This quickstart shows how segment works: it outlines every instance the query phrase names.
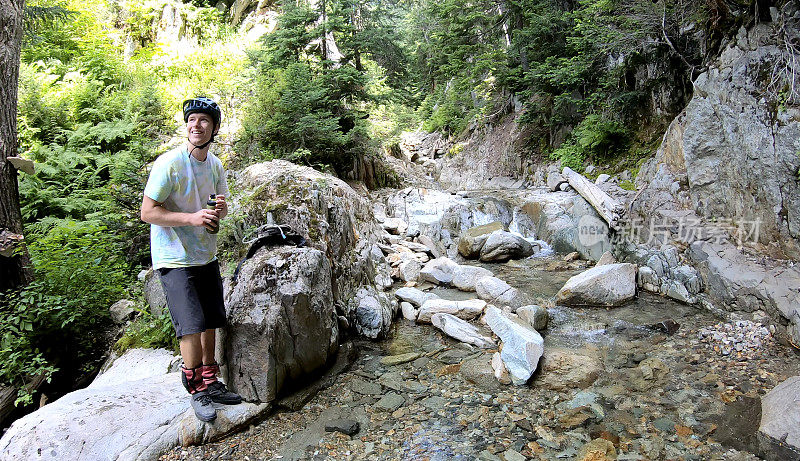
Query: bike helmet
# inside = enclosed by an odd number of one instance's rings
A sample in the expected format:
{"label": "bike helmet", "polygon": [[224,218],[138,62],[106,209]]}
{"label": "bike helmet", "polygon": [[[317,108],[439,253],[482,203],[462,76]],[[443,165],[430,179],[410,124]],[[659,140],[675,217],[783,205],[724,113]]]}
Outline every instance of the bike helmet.
{"label": "bike helmet", "polygon": [[220,108],[215,101],[210,98],[203,96],[198,96],[200,97],[185,100],[182,105],[183,109],[184,122],[188,122],[188,117],[193,113],[204,113],[211,116],[215,125],[215,129],[219,129],[222,115]]}

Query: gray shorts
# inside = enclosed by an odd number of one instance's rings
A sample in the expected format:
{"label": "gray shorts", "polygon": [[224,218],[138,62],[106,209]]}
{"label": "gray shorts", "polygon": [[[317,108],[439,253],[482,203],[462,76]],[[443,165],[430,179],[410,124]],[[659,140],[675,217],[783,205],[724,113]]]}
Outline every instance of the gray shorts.
{"label": "gray shorts", "polygon": [[168,307],[177,337],[202,332],[208,329],[220,328],[226,325],[226,315],[223,296],[222,282],[217,261],[201,266],[197,266],[177,268],[161,268],[157,270],[165,293]]}

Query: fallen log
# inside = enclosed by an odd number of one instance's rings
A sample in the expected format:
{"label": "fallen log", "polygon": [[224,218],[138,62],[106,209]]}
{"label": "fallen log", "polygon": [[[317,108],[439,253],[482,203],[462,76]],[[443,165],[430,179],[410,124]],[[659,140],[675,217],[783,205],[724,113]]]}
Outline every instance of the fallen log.
{"label": "fallen log", "polygon": [[582,175],[572,170],[568,167],[564,167],[562,174],[567,180],[571,186],[593,206],[601,217],[606,221],[612,230],[619,231],[621,227],[621,220],[625,211],[623,206]]}

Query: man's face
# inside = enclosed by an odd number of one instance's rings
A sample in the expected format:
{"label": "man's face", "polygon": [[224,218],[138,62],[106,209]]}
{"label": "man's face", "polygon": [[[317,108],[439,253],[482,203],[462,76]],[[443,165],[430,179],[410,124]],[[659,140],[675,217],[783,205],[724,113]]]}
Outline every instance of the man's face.
{"label": "man's face", "polygon": [[196,146],[204,144],[210,140],[214,129],[214,123],[212,118],[210,115],[203,113],[194,113],[189,115],[187,122],[187,135],[189,142]]}

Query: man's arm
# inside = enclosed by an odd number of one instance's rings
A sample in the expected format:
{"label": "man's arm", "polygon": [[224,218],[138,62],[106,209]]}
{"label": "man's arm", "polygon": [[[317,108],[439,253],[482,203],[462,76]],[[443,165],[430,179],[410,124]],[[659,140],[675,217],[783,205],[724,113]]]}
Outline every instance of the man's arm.
{"label": "man's arm", "polygon": [[173,212],[166,209],[160,203],[145,195],[141,207],[141,219],[145,222],[165,227],[193,226],[198,227],[204,227],[214,230],[210,223],[219,221],[218,210],[202,209],[194,213]]}

